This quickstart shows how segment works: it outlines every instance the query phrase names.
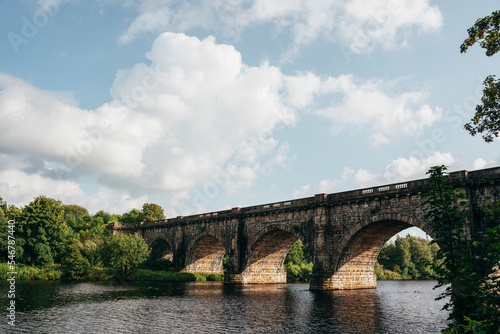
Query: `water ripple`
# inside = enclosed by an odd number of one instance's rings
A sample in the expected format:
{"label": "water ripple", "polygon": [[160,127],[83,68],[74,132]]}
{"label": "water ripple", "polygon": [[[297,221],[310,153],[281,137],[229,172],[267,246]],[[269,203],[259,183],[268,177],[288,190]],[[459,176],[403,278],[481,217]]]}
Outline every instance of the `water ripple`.
{"label": "water ripple", "polygon": [[[439,292],[432,289],[435,282],[398,281],[394,282],[380,282],[377,290],[310,292],[307,285],[266,285],[232,286],[214,282],[182,284],[150,283],[129,284],[109,283],[76,283],[18,282],[19,305],[16,315],[17,324],[15,333],[176,333],[183,334],[197,332],[230,333],[410,333],[439,333],[445,325],[446,313],[439,311],[444,302],[433,301]],[[1,332],[14,332],[5,322],[0,327]],[[0,296],[0,300],[4,305],[9,301]]]}

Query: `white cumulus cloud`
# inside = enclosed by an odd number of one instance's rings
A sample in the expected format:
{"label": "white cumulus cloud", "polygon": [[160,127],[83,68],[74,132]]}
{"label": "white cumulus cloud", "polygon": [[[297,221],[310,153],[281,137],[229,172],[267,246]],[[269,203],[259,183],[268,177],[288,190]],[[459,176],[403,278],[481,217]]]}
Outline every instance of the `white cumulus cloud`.
{"label": "white cumulus cloud", "polygon": [[318,114],[331,119],[333,124],[332,128],[335,133],[348,126],[356,128],[368,128],[368,139],[373,145],[386,144],[396,137],[418,133],[423,128],[430,125],[441,118],[442,109],[438,107],[433,108],[424,103],[427,93],[423,91],[419,91],[396,93],[390,93],[385,91],[387,84],[379,80],[360,82],[351,75],[344,75],[337,78],[329,78],[322,89],[333,96],[331,105],[318,111]]}
{"label": "white cumulus cloud", "polygon": [[[240,54],[232,45],[218,44],[213,36],[202,40],[179,33],[163,33],[154,42],[146,57],[149,61],[118,71],[110,91],[113,99],[93,110],[82,109],[66,99],[38,88],[20,79],[0,73],[0,161],[6,156],[10,164],[0,165],[0,171],[13,173],[15,169],[32,176],[34,181],[57,188],[52,182],[73,182],[82,176],[93,177],[107,190],[130,194],[121,203],[132,202],[149,192],[177,192],[188,199],[195,187],[210,188],[215,183],[219,190],[232,192],[251,186],[260,174],[277,167],[286,168],[293,152],[287,141],[279,142],[277,132],[284,126],[294,126],[300,111],[320,109],[317,113],[332,119],[334,126],[345,127],[353,126],[366,128],[380,142],[414,134],[440,117],[440,111],[423,104],[424,92],[408,92],[393,95],[383,90],[384,82],[378,81],[361,82],[352,76],[322,78],[309,72],[284,75],[280,68],[264,63],[254,67],[244,64]],[[336,189],[337,180],[325,180],[314,188],[320,193]],[[330,108],[319,108],[318,96],[320,101],[331,100]],[[79,190],[68,185],[69,198]],[[7,188],[11,183],[7,177],[3,181]]]}
{"label": "white cumulus cloud", "polygon": [[289,34],[292,42],[290,50],[292,54],[319,38],[325,38],[341,45],[350,53],[363,53],[372,51],[377,46],[388,49],[407,45],[410,37],[420,34],[437,31],[443,24],[442,15],[437,5],[432,5],[430,0],[374,0],[370,1],[356,0],[273,0],[220,0],[199,2],[195,1],[181,1],[165,0],[161,1],[147,0],[125,1],[124,5],[136,8],[138,15],[119,39],[120,43],[129,43],[144,33],[153,32],[157,33],[165,30],[184,32],[193,28],[202,28],[212,32],[219,31],[229,35],[238,36],[242,30],[263,24],[272,23],[278,32]]}
{"label": "white cumulus cloud", "polygon": [[65,204],[78,204],[87,208],[91,214],[103,209],[108,212],[120,214],[134,208],[141,208],[143,203],[147,202],[147,196],[142,196],[134,198],[128,193],[101,186],[96,192],[86,193],[77,182],[60,179],[54,179],[40,173],[29,173],[16,169],[7,169],[0,171],[0,196],[10,205],[23,206],[33,201],[35,197],[42,195],[62,201]]}
{"label": "white cumulus cloud", "polygon": [[355,172],[355,171],[349,168],[345,167],[342,174],[339,179],[325,179],[321,180],[318,184],[312,186],[309,184],[304,185],[297,189],[292,193],[292,197],[295,198],[310,196],[321,193],[333,193],[339,191],[339,187],[343,186],[347,182],[351,180]]}
{"label": "white cumulus cloud", "polygon": [[454,166],[457,162],[455,158],[449,153],[434,152],[433,154],[422,160],[413,157],[407,158],[398,158],[387,165],[383,173],[375,173],[362,169],[358,170],[353,177],[353,184],[357,187],[361,188],[387,184],[417,179],[426,178],[426,173],[430,167],[438,165],[444,165],[448,166],[450,171],[455,170]]}
{"label": "white cumulus cloud", "polygon": [[477,158],[479,159],[475,159],[473,162],[472,168],[475,170],[477,169],[481,169],[486,167],[487,163],[483,158]]}
{"label": "white cumulus cloud", "polygon": [[[217,44],[212,36],[202,40],[182,34],[164,33],[156,40],[147,56],[150,64],[142,63],[118,72],[110,90],[113,100],[93,110],[84,110],[49,92],[41,90],[20,79],[0,73],[0,152],[12,156],[28,156],[44,161],[38,171],[47,172],[47,163],[61,167],[66,176],[97,175],[101,184],[139,194],[145,190],[162,191],[185,191],[198,184],[210,182],[215,175],[224,174],[224,187],[232,190],[251,185],[263,167],[270,168],[274,165],[286,165],[289,144],[279,142],[274,135],[276,127],[294,125],[299,107],[291,105],[294,88],[289,82],[300,81],[301,77],[294,80],[284,75],[279,68],[264,63],[257,67],[249,67],[242,62],[240,53],[229,45]],[[308,102],[304,93],[300,99],[303,106]],[[310,80],[306,74],[302,80]]]}

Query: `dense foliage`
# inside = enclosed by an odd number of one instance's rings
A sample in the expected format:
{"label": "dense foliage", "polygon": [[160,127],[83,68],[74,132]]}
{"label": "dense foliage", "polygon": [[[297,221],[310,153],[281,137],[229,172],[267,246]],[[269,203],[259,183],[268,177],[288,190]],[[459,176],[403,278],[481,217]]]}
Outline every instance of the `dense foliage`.
{"label": "dense foliage", "polygon": [[[109,277],[109,273],[106,268],[117,270],[129,274],[131,270],[147,260],[150,251],[144,240],[134,235],[112,235],[105,225],[110,222],[123,220],[123,216],[113,215],[100,210],[94,215],[90,215],[87,209],[77,205],[64,205],[59,201],[44,196],[40,196],[23,208],[8,205],[0,197],[0,253],[3,258],[16,265],[22,277],[41,279],[58,279],[62,277],[69,279],[100,279]],[[138,211],[141,219],[145,217],[156,218],[164,217],[162,208],[155,204],[144,204],[144,212],[135,209],[124,216],[129,218],[132,212]],[[14,220],[13,234],[15,238],[15,254],[8,254],[8,220]],[[0,269],[0,274],[6,268]]]}
{"label": "dense foliage", "polygon": [[143,206],[142,211],[143,217],[143,221],[153,221],[165,219],[164,211],[162,207],[156,204],[152,203],[145,203]]}
{"label": "dense foliage", "polygon": [[18,237],[16,238],[17,254],[22,254],[25,263],[40,265],[53,264],[54,261],[59,262],[65,254],[64,250],[66,243],[71,242],[72,232],[68,227],[64,218],[64,211],[61,202],[42,196],[40,196],[23,209],[21,215],[17,218],[16,222]]}
{"label": "dense foliage", "polygon": [[145,203],[143,206],[142,211],[135,209],[123,214],[120,218],[120,216],[117,217],[120,222],[128,224],[134,224],[139,223],[145,221],[153,221],[165,219],[164,211],[162,207],[156,204],[150,203]]}
{"label": "dense foliage", "polygon": [[[472,135],[483,134],[483,139],[487,142],[492,142],[494,137],[498,137],[500,130],[500,81],[495,79],[495,75],[489,75],[484,81],[483,97],[481,98],[482,104],[477,106],[475,114],[471,121],[465,125],[465,129]],[[462,53],[466,52],[470,46],[478,42],[482,48],[486,49],[486,55],[491,56],[500,51],[500,11],[494,11],[491,15],[478,19],[474,25],[468,31],[469,37],[463,43],[460,49]]]}
{"label": "dense foliage", "polygon": [[463,193],[454,189],[448,182],[445,166],[432,167],[427,174],[430,174],[429,183],[431,188],[422,204],[426,212],[425,218],[431,220],[436,242],[441,246],[436,257],[442,262],[439,266],[433,265],[433,269],[437,274],[438,286],[447,287],[438,299],[449,298],[444,308],[450,310],[450,322],[449,333],[496,333],[500,327],[499,278],[497,273],[500,256],[500,233],[498,217],[498,203],[492,203],[486,208],[485,221],[493,227],[487,229],[480,240],[472,241],[467,231],[471,228],[465,212],[466,204]]}
{"label": "dense foliage", "polygon": [[403,238],[398,236],[394,243],[389,243],[384,246],[379,254],[375,268],[375,273],[378,279],[435,279],[435,272],[432,265],[439,267],[441,262],[437,257],[437,253],[439,249],[438,245],[426,239],[414,236],[408,235]]}
{"label": "dense foliage", "polygon": [[287,281],[292,282],[307,282],[312,271],[313,264],[309,254],[300,240],[299,240],[293,244],[288,253],[285,259],[284,264],[285,269],[287,272]]}
{"label": "dense foliage", "polygon": [[103,248],[107,250],[103,256],[107,265],[113,268],[120,269],[127,274],[129,274],[131,269],[144,262],[148,257],[150,252],[147,245],[143,239],[135,234],[131,235],[118,234],[106,239]]}

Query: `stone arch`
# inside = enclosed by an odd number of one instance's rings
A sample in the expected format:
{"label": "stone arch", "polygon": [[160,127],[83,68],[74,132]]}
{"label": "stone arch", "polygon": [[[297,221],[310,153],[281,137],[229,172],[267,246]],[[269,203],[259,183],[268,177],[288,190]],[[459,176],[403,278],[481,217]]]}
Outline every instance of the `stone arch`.
{"label": "stone arch", "polygon": [[294,243],[298,240],[306,241],[303,235],[293,230],[293,228],[287,224],[281,224],[277,225],[270,225],[261,230],[252,237],[248,243],[248,251],[241,276],[242,283],[286,283],[286,272],[284,268],[284,261],[289,250]]}
{"label": "stone arch", "polygon": [[386,242],[393,236],[403,230],[410,227],[418,227],[428,234],[432,235],[433,231],[429,225],[419,219],[400,213],[383,213],[373,215],[362,220],[351,228],[343,237],[335,248],[336,249],[333,257],[334,273],[330,283],[333,289],[351,289],[372,288],[376,288],[376,278],[374,272],[374,265],[381,249]]}
{"label": "stone arch", "polygon": [[273,231],[283,231],[288,232],[297,236],[299,238],[296,240],[301,240],[305,245],[309,243],[308,242],[306,238],[305,238],[303,234],[293,228],[293,225],[282,223],[278,224],[270,224],[260,230],[251,237],[248,241],[248,245],[254,245],[256,241],[266,234]]}
{"label": "stone arch", "polygon": [[157,242],[157,236],[160,235],[162,236],[162,241],[164,242],[161,246],[160,244],[161,255],[160,259],[164,259],[173,262],[173,249],[171,241],[166,237],[164,233],[158,233],[151,238],[146,239],[146,243],[147,243],[149,248],[151,249],[152,248],[154,243]]}
{"label": "stone arch", "polygon": [[223,271],[222,261],[226,251],[222,242],[216,237],[207,233],[203,233],[193,240],[188,248],[186,255],[185,268],[181,271],[185,272],[198,273],[222,273]]}

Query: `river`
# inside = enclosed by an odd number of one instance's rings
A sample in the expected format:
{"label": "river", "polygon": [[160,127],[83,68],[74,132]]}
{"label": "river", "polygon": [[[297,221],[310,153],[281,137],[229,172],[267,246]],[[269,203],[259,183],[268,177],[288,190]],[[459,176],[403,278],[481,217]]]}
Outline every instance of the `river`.
{"label": "river", "polygon": [[0,324],[0,332],[5,333],[242,333],[409,333],[438,333],[446,326],[447,313],[440,310],[444,302],[434,300],[441,290],[433,290],[435,281],[378,281],[378,289],[322,292],[308,291],[308,284],[258,285],[235,286],[214,282],[172,283],[154,282],[121,283],[117,282],[70,282],[28,281],[16,283],[16,311],[15,328],[8,324],[6,307],[10,304],[7,295],[8,286],[2,282],[0,301],[4,311],[4,316]]}

